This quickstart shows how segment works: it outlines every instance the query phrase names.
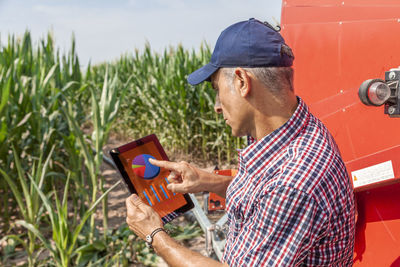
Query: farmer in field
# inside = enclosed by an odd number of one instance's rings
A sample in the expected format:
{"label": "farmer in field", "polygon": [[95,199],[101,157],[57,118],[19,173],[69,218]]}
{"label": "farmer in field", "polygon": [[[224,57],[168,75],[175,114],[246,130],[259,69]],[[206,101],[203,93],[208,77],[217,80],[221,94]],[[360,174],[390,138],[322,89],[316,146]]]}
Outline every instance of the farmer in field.
{"label": "farmer in field", "polygon": [[[152,164],[171,170],[169,190],[180,193],[210,191],[226,197],[229,228],[222,263],[205,257],[178,244],[163,231],[156,232],[151,243],[157,253],[171,266],[352,266],[355,223],[355,211],[351,184],[335,141],[322,123],[312,115],[303,100],[293,93],[293,54],[279,33],[269,26],[254,19],[233,24],[222,32],[216,44],[210,63],[189,75],[188,82],[193,85],[209,80],[217,92],[215,111],[221,113],[235,136],[248,136],[251,144],[239,152],[238,174],[233,178],[210,174],[185,162],[178,163],[152,160]],[[127,201],[127,223],[136,234],[143,238],[162,226],[161,220],[155,211],[133,194]]]}

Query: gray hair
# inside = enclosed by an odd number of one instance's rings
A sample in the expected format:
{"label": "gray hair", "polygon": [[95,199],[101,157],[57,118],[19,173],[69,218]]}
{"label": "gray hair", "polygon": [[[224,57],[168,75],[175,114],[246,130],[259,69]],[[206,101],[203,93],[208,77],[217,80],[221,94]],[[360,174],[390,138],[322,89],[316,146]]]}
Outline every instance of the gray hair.
{"label": "gray hair", "polygon": [[[294,91],[293,84],[293,67],[255,67],[253,68],[242,68],[251,73],[263,84],[270,89],[271,93],[279,93],[286,89]],[[222,68],[223,74],[233,82],[235,75],[234,70],[237,68]]]}

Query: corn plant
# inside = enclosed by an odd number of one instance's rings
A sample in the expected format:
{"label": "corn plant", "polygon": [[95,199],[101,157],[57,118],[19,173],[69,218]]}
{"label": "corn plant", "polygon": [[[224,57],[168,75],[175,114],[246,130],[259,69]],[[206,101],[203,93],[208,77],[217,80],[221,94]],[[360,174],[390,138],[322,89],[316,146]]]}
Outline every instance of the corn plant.
{"label": "corn plant", "polygon": [[96,208],[103,198],[122,181],[119,181],[102,194],[91,206],[84,214],[84,216],[80,219],[80,223],[72,229],[68,222],[69,219],[68,212],[67,198],[68,196],[70,176],[68,176],[64,189],[63,197],[61,203],[58,197],[56,191],[54,191],[55,204],[52,204],[51,197],[45,195],[42,191],[37,183],[30,177],[31,182],[39,195],[41,199],[51,223],[53,243],[49,242],[36,226],[24,220],[19,220],[15,223],[24,227],[36,236],[50,253],[57,266],[67,267],[71,265],[71,262],[74,257],[78,256],[79,252],[87,246],[76,247],[78,237],[88,218],[92,215]]}
{"label": "corn plant", "polygon": [[[104,179],[100,174],[100,169],[103,159],[103,146],[106,144],[111,127],[120,106],[120,98],[117,97],[117,90],[121,88],[119,94],[122,99],[127,89],[127,85],[120,85],[116,74],[113,78],[109,78],[108,73],[106,72],[99,100],[96,90],[90,85],[89,88],[91,95],[91,104],[92,110],[91,114],[93,129],[91,142],[88,141],[85,134],[76,121],[72,101],[66,98],[65,104],[62,108],[63,112],[69,123],[71,130],[74,134],[79,145],[81,153],[85,160],[85,163],[91,183],[91,204],[96,200],[98,191],[104,193]],[[103,197],[103,226],[104,236],[106,239],[108,227],[108,220],[107,197]],[[92,215],[90,219],[90,227],[92,230],[91,239],[93,239],[95,217]],[[92,152],[94,148],[95,153]]]}
{"label": "corn plant", "polygon": [[[207,45],[202,45],[199,50],[187,50],[180,46],[166,49],[160,54],[153,52],[148,44],[142,53],[137,50],[131,55],[124,55],[113,63],[89,66],[83,71],[76,53],[74,36],[69,52],[61,54],[55,47],[51,33],[34,45],[27,31],[22,38],[9,36],[6,45],[0,44],[0,207],[3,226],[0,232],[10,244],[9,249],[21,244],[27,252],[29,266],[47,263],[38,261],[38,257],[47,251],[58,266],[76,265],[80,266],[126,264],[133,261],[145,262],[151,265],[156,261],[155,256],[143,248],[144,243],[125,232],[119,232],[108,228],[107,192],[100,171],[103,155],[103,148],[111,131],[122,134],[125,138],[134,139],[155,132],[169,152],[181,152],[220,163],[224,161],[234,161],[233,149],[243,145],[243,139],[233,138],[221,118],[213,110],[215,93],[208,83],[193,88],[185,81],[188,74],[209,61],[210,51]],[[94,208],[102,202],[103,228],[101,234],[95,223]],[[15,225],[21,226],[29,231],[22,232]],[[12,216],[18,216],[18,221],[11,220]],[[127,251],[126,255],[119,250]]]}
{"label": "corn plant", "polygon": [[[40,198],[38,192],[30,181],[29,176],[33,179],[43,193],[48,195],[50,188],[62,185],[71,169],[81,167],[71,166],[62,162],[64,158],[72,158],[65,155],[66,151],[63,147],[63,141],[60,137],[69,133],[68,125],[59,110],[59,98],[62,92],[74,90],[79,87],[79,63],[76,56],[73,52],[64,57],[64,64],[53,48],[52,38],[50,34],[46,42],[42,41],[36,50],[33,46],[28,31],[19,42],[13,37],[9,37],[8,46],[0,48],[0,169],[0,188],[2,199],[1,211],[5,215],[1,217],[5,223],[2,231],[9,233],[8,237],[17,241],[25,247],[28,257],[28,265],[34,266],[39,250],[37,244],[37,237],[31,232],[20,234],[14,230],[14,222],[9,221],[10,216],[9,211],[18,211],[20,217],[27,223],[36,227],[43,224],[43,208],[40,204]],[[8,201],[11,196],[16,201],[10,205]],[[76,118],[82,120],[82,116],[80,112]],[[80,195],[73,195],[71,199],[76,199]],[[75,108],[81,110],[78,103]]]}
{"label": "corn plant", "polygon": [[[37,185],[38,190],[34,188],[33,184],[28,185],[17,153],[14,147],[13,148],[16,168],[18,172],[18,181],[22,190],[22,194],[19,190],[15,182],[7,174],[4,170],[0,169],[0,172],[8,184],[16,200],[25,222],[31,224],[37,225],[39,223],[39,219],[42,212],[39,212],[40,204],[38,200],[38,191],[42,190],[50,159],[54,150],[54,146],[43,164],[43,153],[40,157],[36,166],[32,170],[32,174],[28,175]],[[35,244],[36,238],[34,234],[30,232],[28,235],[28,245],[25,241],[19,240],[27,249],[29,266],[34,266],[35,261],[34,256]]]}
{"label": "corn plant", "polygon": [[[117,74],[110,81],[107,70],[106,72],[100,98],[99,100],[95,91],[91,86],[92,117],[94,129],[92,135],[92,140],[94,143],[94,148],[96,152],[95,159],[96,173],[100,174],[100,167],[103,161],[103,148],[107,141],[111,127],[117,115],[120,105],[120,100],[124,98],[125,93],[127,90],[130,79],[121,87],[119,83]],[[107,238],[108,224],[108,215],[107,196],[105,196],[102,203],[103,211],[103,226],[104,238]],[[102,193],[104,193],[104,177],[100,175],[100,179],[99,188]],[[117,97],[117,90],[120,88],[119,97]]]}
{"label": "corn plant", "polygon": [[[63,158],[63,152],[60,148],[61,144],[56,135],[68,132],[68,126],[59,111],[58,104],[59,91],[67,90],[74,84],[70,81],[66,82],[72,76],[64,69],[71,69],[71,66],[62,65],[60,59],[55,56],[51,34],[47,37],[47,42],[42,41],[38,49],[33,48],[29,33],[27,31],[21,41],[16,41],[14,37],[9,37],[7,46],[0,49],[0,81],[1,99],[0,104],[1,108],[0,115],[0,162],[3,169],[11,178],[18,175],[15,167],[13,153],[11,148],[12,144],[21,158],[21,165],[25,173],[32,169],[35,158],[39,158],[41,153],[47,154],[54,144],[57,148],[53,158]],[[1,179],[0,187],[5,191],[2,195],[4,204],[3,209],[5,221],[9,220],[8,210],[14,210],[7,203],[10,196],[4,179]],[[45,191],[49,188],[49,183],[44,182],[43,186]],[[71,54],[67,58],[75,58],[75,55]],[[73,59],[71,64],[77,63]]]}

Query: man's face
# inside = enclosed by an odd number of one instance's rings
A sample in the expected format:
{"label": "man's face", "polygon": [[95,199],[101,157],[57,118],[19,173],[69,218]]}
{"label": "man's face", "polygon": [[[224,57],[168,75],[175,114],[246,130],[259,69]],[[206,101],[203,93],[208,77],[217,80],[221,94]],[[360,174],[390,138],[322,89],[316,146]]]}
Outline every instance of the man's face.
{"label": "man's face", "polygon": [[224,73],[224,71],[220,69],[216,73],[212,75],[211,80],[213,88],[215,89],[217,93],[214,108],[215,112],[222,114],[226,124],[230,126],[232,130],[232,135],[237,136],[243,136],[248,134],[246,119],[248,121],[247,115],[247,111],[244,99],[239,93],[239,92],[235,87],[231,77],[227,77]]}

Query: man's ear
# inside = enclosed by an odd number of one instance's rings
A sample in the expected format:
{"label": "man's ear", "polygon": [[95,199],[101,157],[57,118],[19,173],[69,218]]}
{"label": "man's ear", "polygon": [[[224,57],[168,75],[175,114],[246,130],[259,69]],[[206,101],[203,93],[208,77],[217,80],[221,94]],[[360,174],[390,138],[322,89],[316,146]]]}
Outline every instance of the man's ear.
{"label": "man's ear", "polygon": [[248,96],[251,90],[251,79],[247,71],[246,71],[242,68],[236,68],[235,71],[235,77],[234,81],[235,87],[236,88],[238,89],[241,96],[244,97]]}

